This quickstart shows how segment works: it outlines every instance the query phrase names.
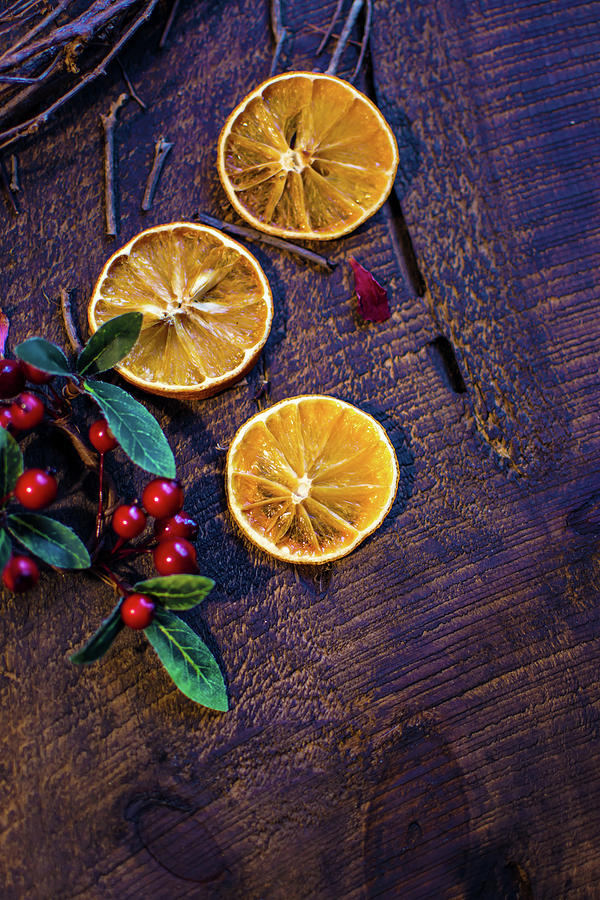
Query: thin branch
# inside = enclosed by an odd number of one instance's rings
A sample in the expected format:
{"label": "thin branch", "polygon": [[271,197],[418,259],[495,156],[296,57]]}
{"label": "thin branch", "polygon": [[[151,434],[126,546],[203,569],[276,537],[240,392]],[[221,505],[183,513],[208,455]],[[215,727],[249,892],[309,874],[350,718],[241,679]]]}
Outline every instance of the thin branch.
{"label": "thin branch", "polygon": [[314,252],[282,239],[255,230],[247,227],[226,222],[199,212],[196,217],[204,224],[253,241],[259,241],[293,253],[309,261],[326,268],[334,269],[338,264]]}
{"label": "thin branch", "polygon": [[120,59],[117,57],[117,62],[121,70],[122,75],[131,96],[134,101],[138,103],[142,110],[146,110],[146,105],[141,99],[133,87],[131,82],[125,69]]}
{"label": "thin branch", "polygon": [[372,17],[372,0],[365,0],[366,9],[365,14],[365,19],[364,30],[359,57],[355,68],[350,79],[352,83],[357,76],[362,66],[366,50],[369,42]]}
{"label": "thin branch", "polygon": [[149,211],[152,207],[154,196],[167,156],[173,145],[161,136],[155,145],[153,163],[149,173],[141,206],[142,211]]}
{"label": "thin branch", "polygon": [[330,63],[325,74],[335,75],[337,71],[341,58],[349,38],[352,29],[355,23],[359,13],[363,6],[364,0],[353,0],[353,2],[344,25],[340,38],[337,44]]}
{"label": "thin branch", "polygon": [[12,154],[10,158],[11,164],[11,168],[10,187],[11,191],[16,192],[20,190],[19,174],[18,169],[18,159],[16,155]]}
{"label": "thin branch", "polygon": [[175,17],[177,14],[180,0],[174,0],[169,15],[158,44],[159,49],[163,49],[168,39]]}
{"label": "thin branch", "polygon": [[0,160],[0,182],[5,193],[10,206],[14,214],[18,215],[19,211],[13,192],[10,185],[5,166],[4,160]]}
{"label": "thin branch", "polygon": [[35,92],[53,73],[60,64],[62,56],[60,51],[45,70],[44,70],[30,82],[28,86],[18,93],[5,103],[0,111],[0,121],[4,121],[12,112],[27,101]]}
{"label": "thin branch", "polygon": [[105,142],[104,147],[105,198],[106,232],[108,236],[117,236],[117,227],[115,205],[115,181],[114,158],[114,133],[117,122],[118,112],[129,98],[129,93],[122,93],[111,105],[108,115],[101,114],[100,117],[104,131]]}
{"label": "thin branch", "polygon": [[[316,25],[312,23],[308,23],[300,30],[299,34],[308,31],[317,32],[321,34],[325,33],[325,29]],[[354,39],[349,39],[347,44],[356,46],[359,50],[362,45],[362,42]],[[337,40],[339,39],[340,35],[333,32],[331,36]]]}
{"label": "thin branch", "polygon": [[279,42],[285,29],[283,25],[281,5],[281,0],[271,0],[270,7],[270,13],[271,25],[275,42]]}
{"label": "thin branch", "polygon": [[283,24],[281,5],[281,0],[271,0],[270,8],[271,14],[271,25],[276,45],[274,54],[270,70],[270,77],[275,74],[284,44],[288,34],[287,28]]}
{"label": "thin branch", "polygon": [[76,18],[34,42],[4,55],[0,60],[0,68],[5,69],[14,67],[37,55],[45,50],[51,49],[75,40],[82,41],[88,40],[92,37],[105,25],[118,14],[126,10],[140,0],[116,0],[112,2],[105,0],[96,0],[89,9]]}
{"label": "thin branch", "polygon": [[125,33],[95,68],[87,74],[84,78],[52,104],[34,117],[0,134],[0,150],[17,140],[36,131],[56,111],[100,75],[105,73],[105,69],[118,53],[124,45],[133,35],[148,19],[152,14],[159,0],[150,0]]}
{"label": "thin branch", "polygon": [[78,335],[76,327],[73,320],[71,304],[69,293],[65,288],[60,288],[61,308],[61,312],[66,333],[70,344],[74,352],[79,355],[83,347]]}
{"label": "thin branch", "polygon": [[288,32],[286,28],[284,28],[281,33],[281,35],[277,43],[275,51],[270,69],[270,78],[274,75],[276,71],[285,41],[287,38]]}
{"label": "thin branch", "polygon": [[48,15],[43,18],[31,29],[19,39],[13,45],[9,50],[0,56],[1,63],[9,53],[14,53],[23,46],[29,43],[37,34],[54,21],[72,0],[62,0],[58,4]]}
{"label": "thin branch", "polygon": [[344,0],[338,0],[334,14],[329,26],[316,52],[317,56],[321,54],[323,50],[333,33],[334,28],[343,6]]}

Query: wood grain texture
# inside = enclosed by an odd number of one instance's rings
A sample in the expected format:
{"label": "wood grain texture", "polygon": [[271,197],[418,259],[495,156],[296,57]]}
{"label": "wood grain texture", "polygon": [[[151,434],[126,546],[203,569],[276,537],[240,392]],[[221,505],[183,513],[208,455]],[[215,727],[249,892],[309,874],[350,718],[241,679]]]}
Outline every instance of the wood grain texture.
{"label": "wood grain texture", "polygon": [[[275,323],[263,356],[271,401],[319,390],[359,404],[386,425],[402,469],[398,499],[380,530],[346,559],[324,570],[285,566],[262,556],[237,534],[225,508],[222,448],[255,408],[260,366],[231,391],[203,402],[161,400],[137,394],[166,427],[187,491],[186,509],[200,521],[199,558],[218,586],[202,608],[184,616],[211,645],[226,671],[232,710],[224,716],[200,709],[177,693],[141,637],[125,634],[103,662],[80,672],[66,658],[91,633],[112,604],[108,590],[80,576],[44,574],[38,591],[19,598],[2,595],[0,702],[4,711],[0,795],[0,875],[6,898],[285,898],[585,898],[598,896],[600,682],[598,677],[600,441],[596,264],[598,253],[598,4],[486,2],[397,3],[375,3],[371,71],[363,78],[396,129],[402,164],[391,203],[355,233],[326,247],[339,266],[330,275],[287,254],[252,245],[273,287]],[[162,24],[158,15],[122,60],[148,111],[127,103],[116,132],[121,244],[143,227],[204,212],[234,221],[216,173],[216,136],[229,110],[269,72],[273,47],[267,2],[183,3],[164,51],[156,52]],[[94,280],[115,244],[104,237],[101,115],[124,88],[117,69],[19,152],[21,215],[3,211],[1,293],[13,344],[36,331],[63,344],[57,299],[61,285],[72,289],[81,329]],[[327,67],[314,54],[335,2],[283,3],[290,40],[282,50],[281,67]],[[392,317],[379,325],[360,322],[347,259],[352,254],[389,288]],[[140,205],[155,141],[162,135],[173,144],[151,211],[142,215]],[[143,480],[117,456],[109,464],[127,499],[138,493]],[[426,290],[422,298],[406,249],[412,241]],[[466,390],[459,393],[447,360],[454,347]],[[351,72],[358,48],[350,45],[339,73]]]}

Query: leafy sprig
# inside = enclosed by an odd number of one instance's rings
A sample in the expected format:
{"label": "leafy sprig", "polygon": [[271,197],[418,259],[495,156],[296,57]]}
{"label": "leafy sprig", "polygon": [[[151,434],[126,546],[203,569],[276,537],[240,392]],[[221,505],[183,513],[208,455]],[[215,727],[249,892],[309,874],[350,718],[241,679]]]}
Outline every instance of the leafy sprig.
{"label": "leafy sprig", "polygon": [[[148,549],[149,539],[134,547],[122,548],[122,539],[104,557],[99,530],[91,552],[70,527],[48,516],[35,512],[7,509],[19,477],[24,471],[23,455],[17,442],[6,428],[0,428],[0,572],[10,560],[13,540],[51,567],[65,569],[90,569],[119,589],[122,595],[108,616],[84,646],[70,657],[74,664],[87,665],[100,659],[109,649],[125,625],[121,610],[126,596],[136,592],[148,596],[154,605],[154,619],[143,631],[166,670],[180,691],[196,702],[212,709],[224,711],[228,708],[227,693],[223,676],[216,659],[203,641],[174,611],[189,610],[201,603],[215,586],[212,580],[200,575],[172,575],[145,579],[128,588],[113,572],[111,565]],[[67,421],[71,413],[71,401],[77,397],[88,397],[98,406],[120,446],[133,463],[151,474],[172,479],[176,472],[174,457],[160,426],[146,408],[121,388],[97,377],[116,366],[134,347],[142,327],[142,316],[138,313],[126,313],[107,322],[94,333],[72,364],[61,348],[41,337],[31,337],[14,348],[16,356],[25,363],[53,376],[66,379],[65,389],[60,395],[51,385],[48,407],[56,424],[70,435],[87,465],[94,465],[76,429],[71,432]],[[102,525],[103,456],[101,452],[98,523]],[[3,350],[9,324],[1,317],[0,326],[4,325],[1,340]]]}
{"label": "leafy sprig", "polygon": [[40,337],[33,337],[15,347],[16,356],[30,365],[54,375],[68,378],[77,393],[84,393],[99,406],[111,430],[125,453],[136,465],[152,474],[173,479],[176,470],[174,457],[160,426],[146,408],[123,389],[94,377],[114,367],[130,352],[138,339],[142,323],[142,314],[134,312],[115,317],[102,325],[91,337],[77,358],[75,366],[71,366],[63,351],[56,345]]}

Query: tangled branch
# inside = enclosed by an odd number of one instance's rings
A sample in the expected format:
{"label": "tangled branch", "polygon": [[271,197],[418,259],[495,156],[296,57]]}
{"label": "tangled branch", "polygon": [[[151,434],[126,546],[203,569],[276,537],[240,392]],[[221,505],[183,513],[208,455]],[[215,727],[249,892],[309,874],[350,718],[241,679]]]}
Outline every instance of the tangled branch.
{"label": "tangled branch", "polygon": [[102,74],[124,45],[153,13],[159,0],[49,0],[50,10],[47,0],[17,0],[0,15],[0,150],[5,148],[19,139],[35,132],[57,111],[85,87]]}

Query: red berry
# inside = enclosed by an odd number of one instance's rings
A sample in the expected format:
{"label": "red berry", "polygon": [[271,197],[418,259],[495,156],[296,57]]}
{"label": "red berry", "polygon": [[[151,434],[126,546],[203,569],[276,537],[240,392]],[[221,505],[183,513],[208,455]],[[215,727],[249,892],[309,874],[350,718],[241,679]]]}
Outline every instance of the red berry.
{"label": "red berry", "polygon": [[16,396],[23,388],[25,384],[25,379],[20,367],[19,361],[10,359],[0,358],[0,399],[6,399]]}
{"label": "red berry", "polygon": [[134,593],[127,596],[124,600],[121,606],[121,617],[124,623],[129,627],[136,630],[143,629],[149,626],[154,618],[155,610],[155,604],[151,598],[145,595],[138,593]]}
{"label": "red berry", "polygon": [[182,513],[177,513],[176,515],[166,518],[156,520],[154,526],[154,533],[158,541],[181,537],[191,539],[195,538],[198,533],[198,525],[194,520]]}
{"label": "red berry", "polygon": [[10,411],[12,416],[12,420],[11,424],[18,430],[27,430],[35,427],[42,421],[45,409],[43,402],[35,395],[28,392],[24,392],[11,404]]}
{"label": "red berry", "polygon": [[142,499],[143,506],[150,515],[161,518],[172,516],[182,508],[184,500],[183,491],[178,481],[161,478],[156,478],[147,485],[143,492]]}
{"label": "red berry", "polygon": [[0,408],[0,427],[4,428],[8,428],[12,423],[12,414],[9,406],[4,406]]}
{"label": "red berry", "polygon": [[100,453],[105,453],[111,451],[117,446],[118,442],[109,428],[107,422],[103,419],[99,419],[91,424],[89,431],[89,440],[96,450]]}
{"label": "red berry", "polygon": [[146,516],[139,506],[134,505],[121,505],[114,512],[112,520],[112,527],[116,534],[123,538],[130,539],[139,535],[146,528]]}
{"label": "red berry", "polygon": [[25,507],[32,510],[39,510],[51,504],[56,497],[58,487],[56,479],[52,474],[42,469],[32,468],[22,473],[17,480],[14,490],[15,497]]}
{"label": "red berry", "polygon": [[194,546],[184,538],[178,538],[161,541],[153,552],[153,557],[155,566],[160,575],[193,574],[197,572],[196,553]]}
{"label": "red berry", "polygon": [[41,385],[49,383],[54,376],[53,375],[33,366],[21,360],[20,365],[21,370],[27,381],[28,381],[34,384]]}
{"label": "red berry", "polygon": [[33,559],[25,556],[13,556],[9,561],[3,570],[2,577],[4,585],[11,591],[17,593],[23,592],[29,589],[35,585],[39,578],[39,570],[37,565]]}

